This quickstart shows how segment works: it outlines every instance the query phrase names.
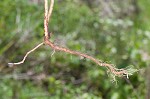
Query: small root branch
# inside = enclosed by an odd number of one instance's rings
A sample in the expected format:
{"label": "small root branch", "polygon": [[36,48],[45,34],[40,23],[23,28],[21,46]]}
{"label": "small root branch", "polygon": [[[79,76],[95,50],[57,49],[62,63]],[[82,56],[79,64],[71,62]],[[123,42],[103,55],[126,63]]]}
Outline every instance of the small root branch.
{"label": "small root branch", "polygon": [[53,45],[55,44],[50,41],[48,40],[50,39],[46,39],[44,40],[46,45],[50,46],[54,51],[57,50],[55,51],[60,51],[64,52],[78,56],[90,59],[91,60],[100,66],[102,66],[106,67],[109,71],[110,72],[116,76],[120,76],[118,77],[123,76],[127,76],[128,78],[128,74],[129,75],[127,70],[123,69],[119,69],[115,68],[113,64],[110,64],[102,62],[99,60],[93,57],[86,54],[71,50],[66,48],[60,47],[56,45]]}
{"label": "small root branch", "polygon": [[51,58],[55,53],[55,48],[51,54]]}
{"label": "small root branch", "polygon": [[9,67],[11,67],[15,65],[18,65],[24,63],[24,62],[29,54],[37,49],[44,44],[43,42],[39,44],[35,47],[26,53],[23,59],[22,60],[22,61],[14,63],[8,63]]}

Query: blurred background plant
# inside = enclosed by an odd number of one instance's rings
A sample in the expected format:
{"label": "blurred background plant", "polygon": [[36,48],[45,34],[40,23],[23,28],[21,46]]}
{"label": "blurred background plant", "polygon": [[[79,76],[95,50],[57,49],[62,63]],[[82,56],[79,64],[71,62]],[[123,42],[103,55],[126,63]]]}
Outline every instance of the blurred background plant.
{"label": "blurred background plant", "polygon": [[49,30],[53,32],[52,38],[57,45],[58,45],[89,54],[106,62],[115,64],[119,68],[127,68],[127,66],[133,65],[132,67],[140,70],[128,79],[122,78],[117,79],[118,83],[112,83],[110,76],[107,72],[105,68],[100,67],[93,63],[89,60],[81,58],[61,52],[57,52],[51,57],[52,50],[47,46],[42,47],[30,55],[27,59],[25,63],[19,66],[11,68],[7,67],[7,63],[20,61],[26,52],[43,40],[43,21],[44,11],[43,0],[1,0],[0,5],[0,80],[0,95],[1,99],[67,99],[138,99],[149,99],[150,95],[150,77],[149,73],[150,57],[150,25],[149,20],[150,1],[146,0],[56,0]]}

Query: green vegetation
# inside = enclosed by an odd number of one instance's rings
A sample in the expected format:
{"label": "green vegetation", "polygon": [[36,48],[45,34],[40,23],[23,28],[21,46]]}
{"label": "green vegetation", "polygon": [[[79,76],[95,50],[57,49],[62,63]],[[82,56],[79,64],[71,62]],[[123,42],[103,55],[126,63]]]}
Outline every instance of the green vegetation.
{"label": "green vegetation", "polygon": [[122,78],[116,78],[118,81],[113,83],[112,75],[108,74],[106,69],[97,65],[89,60],[61,52],[57,52],[51,57],[52,50],[48,47],[44,46],[29,55],[24,64],[11,68],[7,66],[7,62],[15,62],[20,61],[26,52],[43,40],[43,33],[44,35],[43,25],[44,7],[42,2],[38,4],[31,2],[33,0],[1,0],[0,5],[0,95],[1,99],[72,99],[144,99],[147,95],[149,85],[145,83],[150,83],[147,75],[149,75],[150,57],[150,22],[149,14],[150,6],[149,7],[150,1],[146,0],[136,0],[139,9],[138,13],[133,13],[132,16],[120,14],[119,16],[115,16],[111,18],[107,17],[100,17],[100,9],[96,6],[90,7],[85,3],[80,0],[56,0],[49,28],[49,30],[53,32],[52,38],[56,44],[75,50],[86,53],[106,62],[115,64],[117,68],[126,68],[132,71],[130,68],[139,69],[139,71],[128,78],[130,79]]}

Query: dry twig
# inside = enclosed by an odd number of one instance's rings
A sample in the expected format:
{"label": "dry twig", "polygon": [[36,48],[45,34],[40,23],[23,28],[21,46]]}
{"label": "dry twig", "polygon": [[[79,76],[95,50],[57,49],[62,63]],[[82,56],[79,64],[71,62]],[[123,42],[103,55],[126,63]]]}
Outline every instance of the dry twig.
{"label": "dry twig", "polygon": [[[83,58],[87,58],[91,60],[100,66],[106,67],[109,71],[110,72],[115,76],[127,76],[127,78],[129,74],[130,75],[127,70],[123,69],[119,69],[115,68],[113,64],[104,63],[97,59],[93,57],[86,54],[85,54],[75,51],[65,48],[55,45],[54,43],[49,40],[50,38],[50,36],[48,30],[48,24],[50,20],[50,16],[51,18],[54,2],[54,0],[51,0],[51,3],[48,11],[48,0],[45,0],[45,6],[44,21],[44,41],[45,45],[47,45],[51,47],[54,51],[60,51],[75,55],[85,57]],[[29,54],[42,45],[44,44],[42,43],[40,44],[33,49],[28,52],[27,53],[21,62],[15,63],[10,63],[10,65],[18,65],[24,63],[25,60],[28,55]]]}

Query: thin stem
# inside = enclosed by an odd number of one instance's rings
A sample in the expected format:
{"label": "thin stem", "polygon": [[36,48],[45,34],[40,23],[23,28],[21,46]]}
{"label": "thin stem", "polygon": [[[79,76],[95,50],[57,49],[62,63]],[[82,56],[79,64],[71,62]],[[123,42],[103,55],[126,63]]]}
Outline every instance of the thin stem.
{"label": "thin stem", "polygon": [[11,67],[15,65],[18,65],[24,63],[24,62],[29,54],[34,51],[38,48],[44,44],[43,42],[39,44],[35,47],[26,53],[23,59],[22,60],[22,61],[15,63],[9,63],[7,64]]}
{"label": "thin stem", "polygon": [[49,23],[52,13],[54,4],[54,0],[51,0],[51,1],[48,14],[48,21]]}
{"label": "thin stem", "polygon": [[[48,16],[48,0],[45,0],[45,17],[49,17]],[[48,18],[46,18],[46,19],[47,19]]]}
{"label": "thin stem", "polygon": [[48,29],[48,0],[45,0],[45,7],[44,20],[44,33],[46,38],[49,38]]}

